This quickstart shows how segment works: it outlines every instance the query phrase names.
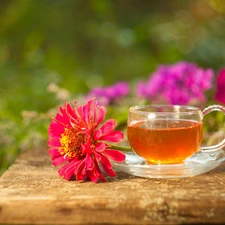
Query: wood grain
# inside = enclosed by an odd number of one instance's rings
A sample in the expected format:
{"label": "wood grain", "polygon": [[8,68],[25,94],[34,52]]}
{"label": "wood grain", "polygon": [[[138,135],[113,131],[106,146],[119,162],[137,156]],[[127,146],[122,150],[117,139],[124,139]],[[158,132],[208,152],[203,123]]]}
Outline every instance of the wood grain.
{"label": "wood grain", "polygon": [[23,153],[9,169],[4,173],[0,179],[0,224],[176,224],[187,223],[191,224],[220,223],[225,223],[225,164],[210,172],[196,177],[177,179],[146,179],[136,177],[117,171],[117,177],[113,178],[107,177],[107,182],[101,183],[67,181],[58,176],[57,169],[52,167],[51,162],[46,150],[37,150]]}

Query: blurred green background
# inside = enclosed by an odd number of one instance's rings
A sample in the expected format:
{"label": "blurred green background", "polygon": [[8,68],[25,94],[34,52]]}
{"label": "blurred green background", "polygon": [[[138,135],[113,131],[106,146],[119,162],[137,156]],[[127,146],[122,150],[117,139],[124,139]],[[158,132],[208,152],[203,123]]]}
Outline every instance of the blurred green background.
{"label": "blurred green background", "polygon": [[[216,71],[225,66],[225,0],[95,0],[0,0],[0,137],[0,174],[11,164],[20,151],[27,149],[46,147],[47,130],[49,119],[46,113],[71,96],[86,94],[89,90],[97,85],[110,85],[118,81],[136,81],[140,79],[146,79],[149,75],[160,64],[168,64],[183,60],[190,61],[206,68],[212,68]],[[54,91],[49,91],[49,85],[52,81],[61,92],[61,98],[57,98]]]}

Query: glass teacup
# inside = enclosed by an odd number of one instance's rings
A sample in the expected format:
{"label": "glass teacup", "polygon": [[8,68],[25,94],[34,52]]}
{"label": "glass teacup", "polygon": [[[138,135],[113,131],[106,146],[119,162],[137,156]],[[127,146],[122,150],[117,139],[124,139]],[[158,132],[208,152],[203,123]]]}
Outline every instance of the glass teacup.
{"label": "glass teacup", "polygon": [[202,147],[203,125],[203,119],[205,115],[213,111],[222,111],[225,115],[225,108],[220,105],[213,105],[206,108],[202,111],[199,108],[191,106],[169,105],[144,105],[142,106],[134,106],[129,109],[127,128],[127,135],[130,146],[136,154],[146,159],[149,163],[156,164],[173,164],[182,163],[186,159],[194,154],[198,151],[214,151],[222,148],[225,144],[225,138],[218,144],[210,146]]}

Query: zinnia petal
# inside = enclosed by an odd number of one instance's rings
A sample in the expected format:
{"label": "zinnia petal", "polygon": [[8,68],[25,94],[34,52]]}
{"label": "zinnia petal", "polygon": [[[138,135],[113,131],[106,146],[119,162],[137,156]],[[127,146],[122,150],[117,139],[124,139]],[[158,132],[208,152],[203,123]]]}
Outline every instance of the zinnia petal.
{"label": "zinnia petal", "polygon": [[73,162],[68,163],[70,164],[64,165],[63,168],[62,166],[58,172],[60,176],[64,177],[67,181],[68,180],[74,175],[74,168],[77,166],[75,162],[71,161]]}
{"label": "zinnia petal", "polygon": [[[77,119],[78,118],[74,110],[74,108],[71,108],[73,107],[69,104],[66,104],[66,109],[67,115],[68,115],[72,118]],[[76,102],[73,104],[76,105]]]}
{"label": "zinnia petal", "polygon": [[56,157],[61,156],[61,155],[58,150],[58,148],[52,148],[48,150],[49,153],[52,157]]}
{"label": "zinnia petal", "polygon": [[85,120],[86,124],[89,124],[91,120],[92,115],[93,117],[92,113],[92,110],[95,111],[95,108],[93,109],[91,109],[91,107],[95,107],[94,103],[93,99],[91,100],[89,100],[85,106],[83,108],[83,112],[84,122]]}
{"label": "zinnia petal", "polygon": [[113,160],[119,162],[123,162],[125,159],[126,155],[123,153],[117,150],[111,149],[107,149],[104,151],[104,155]]}
{"label": "zinnia petal", "polygon": [[60,145],[60,142],[58,138],[56,139],[49,139],[48,142],[47,141],[49,147],[60,147],[61,143]]}
{"label": "zinnia petal", "polygon": [[65,109],[66,108],[60,107],[61,116],[60,114],[57,114],[56,116],[56,120],[62,124],[67,125],[71,124],[70,123],[70,121],[67,113]]}
{"label": "zinnia petal", "polygon": [[124,136],[124,134],[120,131],[115,131],[117,130],[113,131],[105,135],[103,135],[98,139],[107,141],[112,142],[119,142],[123,140]]}
{"label": "zinnia petal", "polygon": [[116,176],[116,173],[113,171],[112,166],[109,160],[106,156],[102,155],[102,158],[100,162],[104,170],[108,175],[112,177]]}
{"label": "zinnia petal", "polygon": [[98,109],[97,124],[96,123],[97,126],[104,120],[106,112],[106,108],[104,106],[100,106]]}
{"label": "zinnia petal", "polygon": [[99,140],[99,139],[102,135],[102,131],[100,129],[96,129],[98,130],[95,130],[94,134],[94,138],[95,140]]}
{"label": "zinnia petal", "polygon": [[52,157],[52,164],[55,166],[57,166],[67,161],[68,161],[68,159],[60,155],[61,156],[56,157]]}
{"label": "zinnia petal", "polygon": [[100,142],[96,144],[95,149],[97,152],[103,152],[106,148],[106,147],[105,143]]}
{"label": "zinnia petal", "polygon": [[113,119],[109,119],[99,128],[101,129],[103,134],[111,132],[116,126],[116,121]]}
{"label": "zinnia petal", "polygon": [[99,153],[95,151],[94,154],[97,161],[98,162],[102,161],[101,160],[102,155],[99,151]]}
{"label": "zinnia petal", "polygon": [[94,167],[93,159],[92,158],[90,154],[87,154],[85,160],[85,164],[88,170],[89,169],[93,169]]}
{"label": "zinnia petal", "polygon": [[56,138],[61,136],[61,135],[64,131],[65,126],[64,126],[60,124],[56,121],[53,121],[50,125],[48,131],[49,138],[50,137]]}

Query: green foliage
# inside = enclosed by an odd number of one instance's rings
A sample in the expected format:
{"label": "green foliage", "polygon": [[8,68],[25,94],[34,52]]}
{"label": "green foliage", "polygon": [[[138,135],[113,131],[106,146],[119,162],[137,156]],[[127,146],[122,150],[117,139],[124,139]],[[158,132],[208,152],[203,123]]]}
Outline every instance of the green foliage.
{"label": "green foliage", "polygon": [[[52,109],[56,108],[65,98],[55,95],[47,91],[49,84],[53,82],[62,88],[69,91],[70,99],[75,99],[82,95],[95,86],[112,84],[117,81],[127,81],[135,83],[137,80],[147,78],[158,64],[174,63],[180,60],[192,61],[201,66],[206,68],[210,67],[217,71],[224,66],[225,56],[223,49],[225,34],[225,11],[216,0],[207,1],[201,0],[192,1],[184,0],[167,1],[163,0],[132,0],[126,1],[112,0],[2,0],[0,7],[0,131],[1,138],[0,143],[0,168],[7,168],[21,150],[44,144],[47,138],[47,128]],[[123,106],[109,109],[109,116],[113,115],[120,122],[124,121],[127,109],[124,102]],[[33,115],[22,114],[23,110],[32,111]]]}

